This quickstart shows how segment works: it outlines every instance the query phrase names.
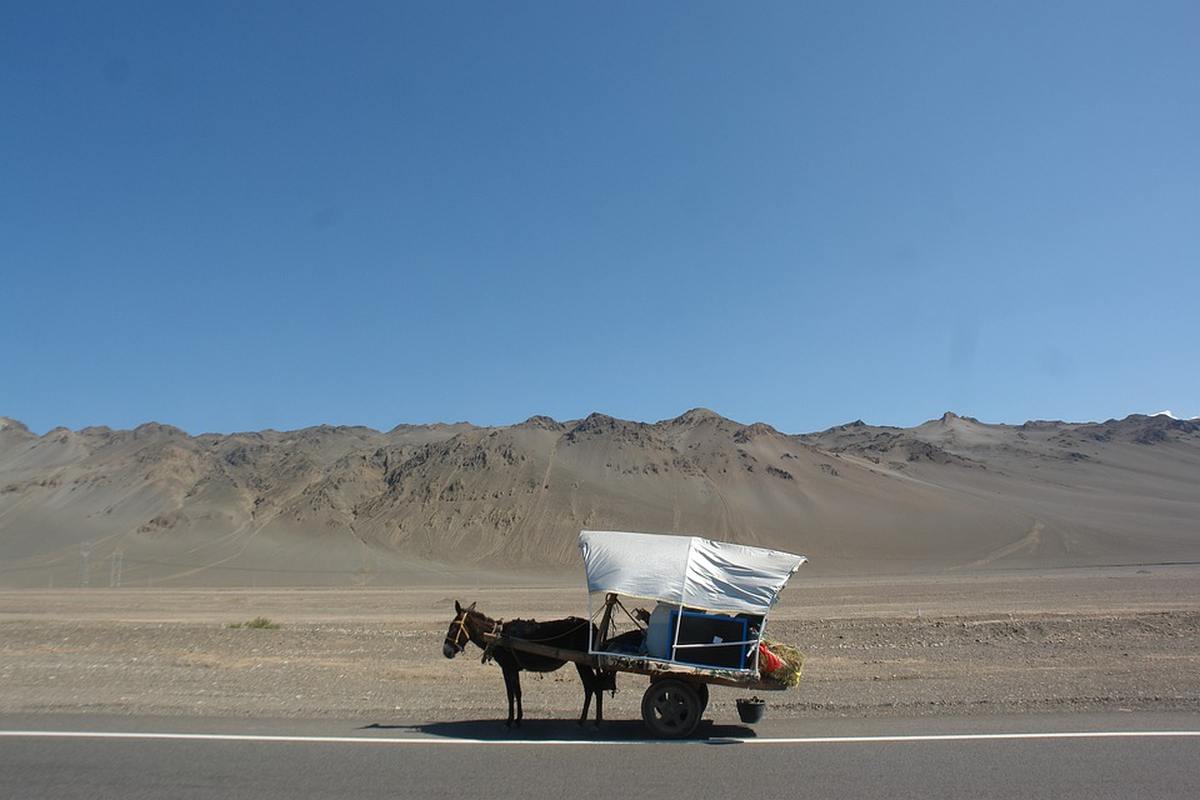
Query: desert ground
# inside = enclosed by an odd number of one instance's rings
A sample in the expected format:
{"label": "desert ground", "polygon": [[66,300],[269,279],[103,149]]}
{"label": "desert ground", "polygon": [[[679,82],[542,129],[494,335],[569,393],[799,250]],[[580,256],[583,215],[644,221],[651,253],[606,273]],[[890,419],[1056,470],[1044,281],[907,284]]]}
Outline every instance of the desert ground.
{"label": "desert ground", "polygon": [[[0,592],[0,713],[92,713],[361,719],[366,724],[409,724],[450,720],[502,718],[505,697],[498,667],[480,664],[478,649],[447,661],[440,652],[456,599],[478,602],[480,609],[497,617],[550,618],[588,612],[581,581],[564,579],[527,587],[484,588],[473,584],[407,589],[155,589],[23,590]],[[767,636],[795,644],[807,654],[804,679],[799,688],[767,696],[774,718],[870,717],[1058,711],[1200,710],[1200,569],[1197,565],[996,572],[883,578],[794,578],[769,623]],[[583,692],[570,666],[552,674],[524,676],[526,716],[532,718],[569,718],[578,714]],[[609,719],[636,719],[645,678],[621,675],[617,695],[605,699]],[[715,720],[735,719],[734,701],[743,691],[717,688],[707,716]],[[274,630],[229,626],[262,616],[281,625]]]}
{"label": "desert ground", "polygon": [[[455,600],[474,601],[492,617],[545,619],[589,613],[575,537],[581,528],[686,532],[806,554],[812,559],[786,589],[767,635],[796,645],[809,656],[801,687],[769,697],[771,715],[779,718],[899,716],[1090,710],[1200,711],[1200,422],[1156,414],[1095,423],[990,424],[949,413],[913,428],[880,427],[857,421],[814,434],[792,435],[695,409],[671,419],[646,424],[596,414],[562,423],[542,416],[495,429],[465,424],[397,427],[391,431],[325,426],[301,430],[197,435],[154,423],[127,430],[58,428],[38,436],[17,421],[0,417],[0,713],[86,713],[359,719],[380,724],[499,718],[506,709],[500,671],[471,651],[450,662],[440,652]],[[583,694],[573,669],[524,678],[527,717],[569,718],[578,714]],[[609,718],[636,718],[646,678],[624,676],[605,709]],[[737,690],[714,690],[710,718],[733,718]],[[280,627],[232,627],[261,616]]]}

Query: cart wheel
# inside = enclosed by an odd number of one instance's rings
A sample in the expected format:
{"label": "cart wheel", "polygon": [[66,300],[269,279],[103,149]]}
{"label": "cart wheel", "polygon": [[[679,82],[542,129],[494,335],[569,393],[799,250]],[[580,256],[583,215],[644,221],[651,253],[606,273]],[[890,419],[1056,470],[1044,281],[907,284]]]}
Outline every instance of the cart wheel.
{"label": "cart wheel", "polygon": [[699,684],[694,688],[696,688],[700,704],[700,708],[699,715],[702,717],[706,710],[709,703],[710,693],[708,684]]}
{"label": "cart wheel", "polygon": [[669,679],[653,682],[642,697],[642,717],[647,726],[655,735],[666,738],[682,738],[692,734],[699,723],[702,707],[700,695],[696,688],[682,681]]}

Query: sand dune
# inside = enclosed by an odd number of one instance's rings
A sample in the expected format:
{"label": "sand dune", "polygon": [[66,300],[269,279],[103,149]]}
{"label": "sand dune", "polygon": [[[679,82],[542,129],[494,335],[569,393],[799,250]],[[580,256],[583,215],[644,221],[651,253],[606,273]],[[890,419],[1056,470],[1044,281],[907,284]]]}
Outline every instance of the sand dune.
{"label": "sand dune", "polygon": [[585,527],[687,532],[807,553],[814,573],[892,573],[1200,561],[1200,421],[1138,415],[1100,423],[1031,422],[1017,426],[988,424],[951,414],[908,429],[854,423],[803,436],[786,435],[763,423],[744,425],[700,408],[651,425],[594,414],[568,423],[538,416],[513,426],[486,428],[467,425],[400,426],[387,432],[352,426],[197,436],[154,422],[129,430],[58,428],[38,437],[16,421],[0,417],[0,586],[93,585],[388,585],[485,579],[494,582],[576,570],[575,533]]}

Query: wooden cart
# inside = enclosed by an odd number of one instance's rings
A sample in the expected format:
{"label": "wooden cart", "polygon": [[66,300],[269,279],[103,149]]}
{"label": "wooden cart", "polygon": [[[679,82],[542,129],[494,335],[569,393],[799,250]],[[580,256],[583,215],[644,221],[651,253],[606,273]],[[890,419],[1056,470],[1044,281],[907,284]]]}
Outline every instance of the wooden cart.
{"label": "wooden cart", "polygon": [[[604,593],[604,604],[591,615],[594,621],[599,614],[598,633],[587,651],[564,649],[510,636],[491,636],[493,646],[584,664],[603,674],[629,673],[649,676],[649,685],[642,697],[642,719],[653,735],[680,739],[695,731],[708,704],[709,685],[728,686],[757,691],[781,691],[788,687],[758,671],[758,648],[769,609],[791,575],[806,559],[797,555],[687,537],[623,533],[619,531],[581,531],[580,544],[587,569],[589,597]],[[623,608],[619,596],[669,603],[679,611],[673,617],[674,637],[668,658],[607,651],[615,608]],[[711,644],[679,644],[685,609],[708,609],[718,613],[754,613],[758,623],[756,637],[742,642]],[[748,663],[737,669],[703,666],[678,660],[679,649],[741,645],[752,654]],[[720,579],[711,583],[726,595],[716,593],[707,585],[689,590],[687,577],[672,583],[673,561],[685,561],[680,575],[696,573],[697,548],[707,548],[717,554],[708,556],[704,568]],[[718,571],[727,563],[729,576]],[[749,585],[739,588],[736,578]]]}
{"label": "wooden cart", "polygon": [[[654,736],[669,738],[682,738],[691,735],[699,724],[709,701],[709,685],[717,685],[757,691],[778,691],[789,688],[784,684],[759,673],[756,657],[752,668],[735,670],[701,666],[636,655],[603,652],[611,629],[614,609],[621,606],[617,593],[607,593],[595,643],[591,652],[564,649],[509,636],[491,635],[489,647],[500,647],[589,666],[603,674],[627,673],[649,676],[649,685],[642,696],[641,709],[643,721]],[[746,642],[756,647],[758,642]]]}

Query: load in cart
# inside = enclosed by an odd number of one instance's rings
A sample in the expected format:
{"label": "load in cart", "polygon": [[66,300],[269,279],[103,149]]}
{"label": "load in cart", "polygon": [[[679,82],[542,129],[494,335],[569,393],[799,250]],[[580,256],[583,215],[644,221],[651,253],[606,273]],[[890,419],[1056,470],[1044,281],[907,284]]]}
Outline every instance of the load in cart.
{"label": "load in cart", "polygon": [[[640,704],[643,720],[653,734],[676,739],[693,734],[708,704],[710,685],[761,691],[784,690],[798,683],[803,658],[792,648],[763,639],[769,613],[789,578],[806,560],[805,556],[688,536],[608,531],[582,531],[579,538],[589,593],[589,621],[576,618],[574,647],[539,635],[528,625],[553,625],[519,620],[506,624],[483,617],[492,627],[477,634],[486,645],[485,654],[505,652],[517,660],[535,657],[559,665],[574,661],[586,686],[587,704],[599,688],[613,688],[615,672],[641,674],[651,679]],[[739,712],[748,723],[762,716],[762,701],[739,701]],[[469,625],[471,614],[463,613],[446,637],[449,647],[456,623],[476,641]],[[510,725],[513,719],[513,696],[510,688]],[[520,688],[517,683],[518,725]]]}

